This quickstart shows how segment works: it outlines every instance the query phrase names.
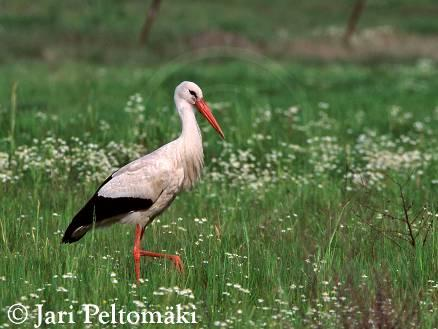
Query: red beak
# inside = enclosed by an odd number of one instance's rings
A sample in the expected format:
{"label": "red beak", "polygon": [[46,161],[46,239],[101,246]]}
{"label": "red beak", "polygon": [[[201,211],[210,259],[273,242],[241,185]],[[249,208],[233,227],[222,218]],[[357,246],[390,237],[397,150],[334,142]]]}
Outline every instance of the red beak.
{"label": "red beak", "polygon": [[223,139],[224,139],[224,135],[221,128],[218,123],[204,99],[197,99],[195,103],[196,108],[198,109],[200,113],[204,116],[211,125],[217,132],[221,137]]}

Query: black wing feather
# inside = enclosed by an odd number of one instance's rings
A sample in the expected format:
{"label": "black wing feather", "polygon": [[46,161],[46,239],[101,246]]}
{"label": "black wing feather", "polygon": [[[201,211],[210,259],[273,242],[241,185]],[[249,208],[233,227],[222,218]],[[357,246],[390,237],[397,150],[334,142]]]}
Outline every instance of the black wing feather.
{"label": "black wing feather", "polygon": [[103,224],[106,220],[119,217],[133,211],[143,211],[152,206],[153,202],[152,200],[148,199],[129,197],[109,198],[98,195],[99,189],[112,179],[112,175],[106,179],[91,198],[75,216],[65,232],[61,242],[65,243],[72,243],[77,241],[82,238],[85,234],[94,224],[98,226]]}

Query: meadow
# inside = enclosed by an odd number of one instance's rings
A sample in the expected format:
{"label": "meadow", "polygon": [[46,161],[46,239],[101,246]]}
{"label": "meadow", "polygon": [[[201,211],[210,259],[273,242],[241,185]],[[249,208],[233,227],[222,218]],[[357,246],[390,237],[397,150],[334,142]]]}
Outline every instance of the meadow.
{"label": "meadow", "polygon": [[[108,311],[111,304],[127,311],[165,311],[180,304],[184,310],[196,313],[196,324],[173,326],[177,328],[272,328],[377,329],[438,328],[438,199],[438,38],[437,2],[430,0],[369,0],[349,49],[341,41],[352,0],[326,1],[274,1],[252,0],[213,2],[201,1],[164,1],[146,47],[139,46],[138,37],[149,2],[119,0],[62,2],[49,0],[36,1],[0,1],[0,328],[35,328],[38,304],[51,311],[70,311],[77,315],[75,324],[46,324],[43,328],[69,328],[100,327],[83,323],[83,304],[95,304]],[[188,79],[200,85],[227,138],[223,141],[200,115],[198,120],[203,134],[205,165],[202,179],[193,190],[179,195],[169,209],[147,228],[142,244],[145,250],[180,254],[185,264],[185,274],[178,273],[169,261],[142,259],[142,282],[136,285],[132,255],[134,227],[119,225],[91,232],[76,244],[63,245],[60,238],[71,219],[107,176],[119,167],[179,136],[181,123],[174,109],[173,94],[176,84]],[[26,306],[30,317],[24,324],[13,325],[8,318],[9,307],[17,302]],[[164,327],[157,324],[136,326],[124,324],[113,327]]]}
{"label": "meadow", "polygon": [[[225,59],[219,64],[206,58],[195,63],[163,66],[161,70],[70,64],[53,68],[45,65],[11,65],[0,69],[1,138],[0,169],[1,193],[1,230],[0,286],[1,296],[0,328],[11,326],[6,317],[7,307],[21,301],[35,316],[35,304],[44,304],[47,309],[62,310],[71,306],[80,313],[82,303],[94,303],[103,307],[112,303],[128,310],[142,309],[160,310],[179,303],[195,310],[199,328],[223,327],[230,328],[435,328],[437,324],[437,236],[436,232],[438,176],[437,101],[438,75],[435,63],[425,60],[410,64],[283,64]],[[146,231],[143,246],[147,249],[181,254],[187,269],[181,276],[169,262],[142,260],[142,284],[135,285],[132,256],[133,228],[119,225],[89,234],[74,245],[60,245],[61,235],[74,214],[94,191],[99,182],[119,166],[179,135],[180,125],[173,107],[173,88],[182,78],[199,82],[227,136],[222,142],[201,118],[207,163],[202,181],[194,190],[180,195],[171,207]]]}

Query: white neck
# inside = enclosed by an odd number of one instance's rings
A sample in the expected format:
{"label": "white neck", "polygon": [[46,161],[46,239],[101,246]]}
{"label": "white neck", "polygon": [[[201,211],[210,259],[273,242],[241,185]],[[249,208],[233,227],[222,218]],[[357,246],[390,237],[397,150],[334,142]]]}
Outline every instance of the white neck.
{"label": "white neck", "polygon": [[180,159],[184,169],[185,176],[183,184],[185,188],[190,188],[199,179],[203,165],[203,155],[202,138],[200,129],[197,123],[194,111],[193,106],[186,101],[180,99],[176,101],[177,110],[180,116],[182,125],[182,131],[179,138],[180,142]]}

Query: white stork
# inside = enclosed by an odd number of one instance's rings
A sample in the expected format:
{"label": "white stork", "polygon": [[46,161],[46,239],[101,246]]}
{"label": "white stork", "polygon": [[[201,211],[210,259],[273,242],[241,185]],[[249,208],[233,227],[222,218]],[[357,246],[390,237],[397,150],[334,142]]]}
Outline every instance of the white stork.
{"label": "white stork", "polygon": [[65,232],[62,242],[71,243],[78,241],[93,227],[106,226],[115,223],[132,224],[136,225],[135,239],[133,252],[137,282],[140,277],[140,256],[146,256],[160,258],[166,258],[172,261],[179,271],[183,272],[183,265],[179,256],[152,252],[140,249],[140,244],[145,228],[172,203],[178,193],[193,186],[200,176],[203,165],[203,150],[201,133],[195,117],[194,108],[198,109],[223,139],[223,132],[203,98],[203,93],[199,86],[192,82],[184,81],[175,88],[174,99],[182,124],[182,132],[178,138],[154,151],[128,164],[116,171],[106,179],[91,198],[75,216]]}

